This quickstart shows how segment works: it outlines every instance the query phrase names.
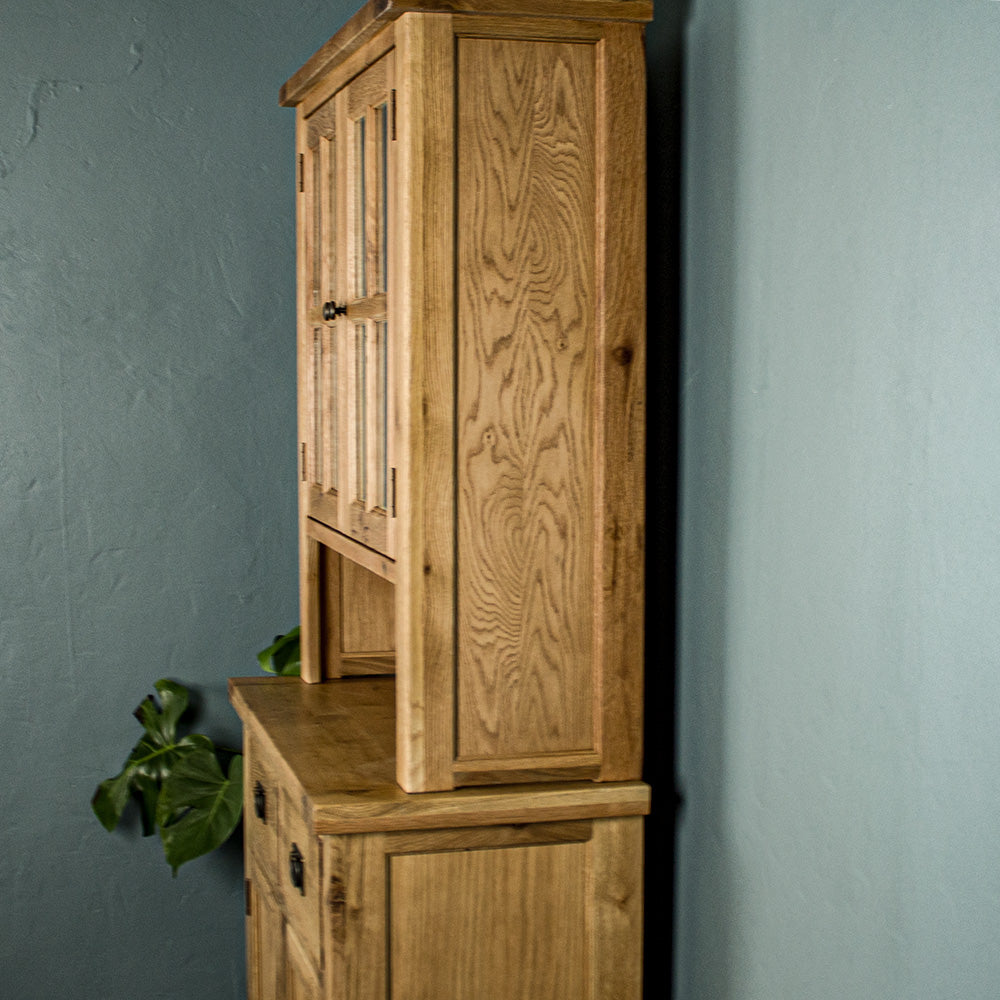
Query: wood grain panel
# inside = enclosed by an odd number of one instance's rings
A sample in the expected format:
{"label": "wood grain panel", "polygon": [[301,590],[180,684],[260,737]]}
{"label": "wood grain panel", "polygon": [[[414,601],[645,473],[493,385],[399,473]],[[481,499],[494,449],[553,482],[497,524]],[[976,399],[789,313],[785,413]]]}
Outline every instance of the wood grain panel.
{"label": "wood grain panel", "polygon": [[593,896],[590,929],[590,953],[595,957],[590,969],[592,978],[590,988],[584,995],[595,1000],[642,1000],[643,871],[643,822],[639,816],[612,820],[596,820],[593,825],[593,836],[587,847],[590,853],[590,885]]}
{"label": "wood grain panel", "polygon": [[397,249],[391,322],[400,335],[395,372],[398,389],[397,468],[397,671],[400,703],[407,707],[398,715],[398,783],[409,792],[453,788],[454,540],[453,522],[454,318],[454,39],[449,15],[403,15],[397,24],[397,71],[406,84],[397,93],[397,165],[401,181],[394,244]]}
{"label": "wood grain panel", "polygon": [[605,38],[598,47],[600,107],[598,200],[601,238],[597,248],[597,271],[600,283],[598,326],[599,445],[596,452],[597,512],[597,561],[601,578],[597,660],[601,678],[598,692],[599,744],[603,756],[601,780],[626,780],[640,777],[642,762],[645,505],[644,501],[646,361],[645,242],[646,192],[645,143],[645,65],[642,29],[639,25],[606,25]]}
{"label": "wood grain panel", "polygon": [[247,900],[246,943],[248,960],[247,977],[247,990],[248,1000],[273,1000],[284,996],[284,970],[285,964],[283,922],[280,908],[263,883],[251,878],[246,885]]}
{"label": "wood grain panel", "polygon": [[364,568],[344,559],[341,569],[341,596],[343,619],[342,649],[346,653],[384,651],[393,650],[395,642],[395,597],[393,585]]}
{"label": "wood grain panel", "polygon": [[320,625],[320,648],[322,675],[324,679],[340,678],[343,672],[342,655],[342,641],[343,625],[341,609],[342,605],[341,584],[341,567],[347,561],[337,551],[319,545],[320,558],[319,598],[321,610]]}
{"label": "wood grain panel", "polygon": [[584,890],[587,846],[579,843],[398,855],[390,858],[390,941],[392,1000],[467,1000],[471,997],[488,997],[492,1000],[579,1000],[584,997],[587,969]]}
{"label": "wood grain panel", "polygon": [[458,42],[458,245],[457,510],[458,758],[582,750],[592,746],[594,588],[593,487],[595,331],[595,50],[589,44],[462,37]]}
{"label": "wood grain panel", "polygon": [[291,926],[286,924],[284,929],[285,935],[285,989],[284,1000],[322,1000],[321,978],[307,951]]}
{"label": "wood grain panel", "polygon": [[[303,511],[299,519],[300,551],[300,621],[301,678],[305,683],[316,684],[323,680],[323,637],[324,610],[322,600],[323,554],[321,545],[308,535],[305,526],[308,520]],[[305,492],[300,491],[300,498]]]}
{"label": "wood grain panel", "polygon": [[325,924],[324,937],[328,943],[327,982],[327,998],[339,1000],[386,1000],[390,995],[387,985],[386,896],[387,865],[385,860],[386,838],[382,833],[363,836],[323,837],[326,879],[323,918]]}

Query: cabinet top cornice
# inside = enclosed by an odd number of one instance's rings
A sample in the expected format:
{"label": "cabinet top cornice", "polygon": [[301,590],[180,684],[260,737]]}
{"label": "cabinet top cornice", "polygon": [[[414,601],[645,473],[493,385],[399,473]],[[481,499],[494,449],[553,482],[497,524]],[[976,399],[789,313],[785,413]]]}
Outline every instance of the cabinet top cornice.
{"label": "cabinet top cornice", "polygon": [[653,0],[370,0],[281,87],[279,103],[289,108],[298,104],[314,84],[339,63],[356,51],[385,25],[406,13],[448,13],[468,15],[500,15],[628,22],[649,22],[653,16]]}

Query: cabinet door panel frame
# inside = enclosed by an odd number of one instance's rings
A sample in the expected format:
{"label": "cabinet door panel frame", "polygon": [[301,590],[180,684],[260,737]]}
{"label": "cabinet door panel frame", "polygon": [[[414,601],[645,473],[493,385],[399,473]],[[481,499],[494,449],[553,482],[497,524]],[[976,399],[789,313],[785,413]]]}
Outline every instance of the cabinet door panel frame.
{"label": "cabinet door panel frame", "polygon": [[[303,443],[303,480],[306,484],[303,512],[391,559],[394,543],[391,486],[395,447],[392,432],[396,402],[388,394],[389,370],[396,349],[387,293],[391,231],[395,223],[395,170],[390,131],[394,55],[391,49],[307,116],[300,116],[303,194],[300,211],[302,271],[300,282],[300,432]],[[321,315],[328,300],[347,307],[347,315],[331,318]],[[359,122],[365,122],[363,146],[357,147]],[[371,275],[372,285],[359,288],[360,275]],[[359,416],[363,417],[360,435],[350,432]]]}
{"label": "cabinet door panel frame", "polygon": [[[388,263],[381,255],[390,253],[392,228],[395,222],[395,156],[391,155],[388,126],[394,81],[394,52],[389,51],[336,94],[339,121],[345,124],[346,139],[339,166],[342,189],[340,199],[346,224],[342,238],[345,249],[338,285],[344,290],[348,314],[334,324],[341,327],[348,354],[343,369],[347,377],[342,453],[346,456],[348,488],[341,494],[340,529],[365,545],[392,557],[395,538],[388,486],[395,451],[389,427],[395,407],[388,389],[388,366],[393,350],[393,328],[389,320]],[[384,364],[378,350],[385,350]]]}
{"label": "cabinet door panel frame", "polygon": [[[391,571],[395,541],[394,514],[395,401],[388,396],[390,373],[397,350],[386,280],[380,280],[370,296],[351,298],[353,240],[359,235],[358,212],[368,221],[364,268],[376,276],[390,274],[388,262],[380,261],[392,243],[389,230],[395,223],[395,158],[389,146],[394,56],[391,47],[363,65],[362,72],[307,110],[299,108],[299,140],[303,193],[298,209],[300,234],[299,325],[299,424],[302,444],[300,498],[300,567],[303,679],[312,682],[341,675],[340,624],[339,559],[362,553],[361,564]],[[352,205],[352,160],[357,153],[365,162],[364,205]],[[366,127],[366,146],[359,152],[353,143],[354,119],[365,115],[381,128]],[[324,302],[347,306],[347,315],[324,316]],[[362,438],[352,432],[355,417],[366,409]],[[372,669],[392,669],[392,661],[383,657]]]}
{"label": "cabinet door panel frame", "polygon": [[[399,308],[408,339],[401,382],[409,393],[403,404],[401,511],[397,600],[401,630],[396,662],[401,708],[397,742],[399,783],[408,791],[442,790],[463,783],[511,782],[566,777],[623,780],[638,777],[641,768],[644,418],[644,57],[641,25],[453,16],[404,14],[395,25],[399,71],[406,84],[399,92],[403,217],[422,220],[401,240],[400,266],[407,275]],[[594,262],[593,383],[587,461],[592,464],[593,488],[583,511],[594,541],[579,571],[587,576],[593,604],[583,618],[591,666],[583,671],[587,690],[576,698],[566,737],[513,746],[477,739],[463,753],[458,741],[470,713],[481,709],[461,696],[466,638],[457,627],[462,554],[455,517],[458,435],[456,364],[460,335],[456,298],[459,276],[468,265],[457,260],[454,234],[471,220],[456,216],[456,49],[463,38],[575,42],[593,51]],[[484,705],[481,725],[488,731],[495,711]]]}
{"label": "cabinet door panel frame", "polygon": [[[510,963],[502,988],[504,997],[586,1000],[639,1000],[641,993],[642,817],[633,817],[405,833],[376,833],[324,837],[326,892],[324,940],[328,941],[328,994],[342,1000],[429,999],[432,994],[448,1000],[469,995],[469,977],[493,948],[489,936],[517,938],[524,893],[550,894],[538,902],[537,921],[564,920],[564,934],[539,934],[561,953],[556,956],[539,955],[533,967],[527,946],[519,957],[530,964]],[[506,918],[510,933],[496,932],[490,892],[511,893]],[[560,958],[567,967],[567,976],[557,975]],[[435,959],[427,954],[428,946],[442,949]]]}

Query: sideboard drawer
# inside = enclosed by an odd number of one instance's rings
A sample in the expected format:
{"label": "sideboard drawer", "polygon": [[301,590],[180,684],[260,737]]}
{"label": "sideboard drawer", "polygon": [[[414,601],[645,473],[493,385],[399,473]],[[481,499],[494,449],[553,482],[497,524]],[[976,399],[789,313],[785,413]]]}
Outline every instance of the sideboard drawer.
{"label": "sideboard drawer", "polygon": [[274,770],[264,750],[248,731],[244,741],[245,766],[244,775],[244,835],[247,854],[255,863],[255,867],[273,883],[276,877],[278,856],[280,786],[275,776]]}
{"label": "sideboard drawer", "polygon": [[283,900],[286,917],[308,955],[318,968],[322,965],[320,947],[320,904],[322,877],[319,839],[312,833],[307,811],[307,801],[297,798],[286,788],[282,793],[280,806],[278,858],[275,877]]}

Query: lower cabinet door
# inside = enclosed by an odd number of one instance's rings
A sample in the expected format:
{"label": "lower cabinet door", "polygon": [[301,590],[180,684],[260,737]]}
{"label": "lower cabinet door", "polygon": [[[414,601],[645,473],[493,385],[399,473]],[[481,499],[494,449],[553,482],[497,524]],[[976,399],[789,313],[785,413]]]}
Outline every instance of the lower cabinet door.
{"label": "lower cabinet door", "polygon": [[248,1000],[322,1000],[322,986],[320,977],[299,937],[286,918],[276,898],[264,879],[248,877],[246,881]]}
{"label": "lower cabinet door", "polygon": [[641,994],[642,860],[642,819],[625,818],[411,833],[365,834],[324,838],[326,885],[329,996],[338,1000],[638,1000]]}
{"label": "lower cabinet door", "polygon": [[287,922],[284,927],[285,943],[285,1000],[321,1000],[322,994],[320,978],[308,956],[306,951],[292,927]]}
{"label": "lower cabinet door", "polygon": [[284,963],[283,919],[280,909],[263,883],[259,879],[247,877],[245,884],[246,896],[246,932],[248,1000],[284,1000]]}

